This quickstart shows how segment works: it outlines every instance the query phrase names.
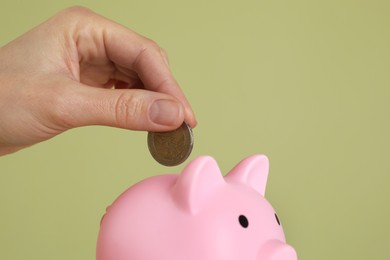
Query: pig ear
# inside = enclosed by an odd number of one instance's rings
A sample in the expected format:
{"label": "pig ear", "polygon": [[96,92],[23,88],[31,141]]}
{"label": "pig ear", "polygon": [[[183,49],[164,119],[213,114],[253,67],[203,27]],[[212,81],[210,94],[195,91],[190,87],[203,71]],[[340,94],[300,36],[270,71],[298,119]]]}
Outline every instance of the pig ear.
{"label": "pig ear", "polygon": [[204,156],[196,159],[189,163],[179,176],[173,187],[173,193],[174,199],[178,202],[180,206],[194,214],[199,211],[205,201],[209,199],[211,194],[220,186],[224,184],[224,180],[216,161],[212,157]]}
{"label": "pig ear", "polygon": [[264,196],[265,192],[268,175],[269,165],[268,158],[264,155],[253,155],[243,160],[238,164],[229,172],[225,178],[227,181],[231,181],[240,182],[248,185],[253,188],[257,191]]}

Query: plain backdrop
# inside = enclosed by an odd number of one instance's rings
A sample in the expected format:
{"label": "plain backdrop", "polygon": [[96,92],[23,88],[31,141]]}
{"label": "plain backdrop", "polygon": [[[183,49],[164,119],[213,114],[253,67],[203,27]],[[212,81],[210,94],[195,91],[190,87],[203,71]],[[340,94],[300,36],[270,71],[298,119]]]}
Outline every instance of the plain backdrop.
{"label": "plain backdrop", "polygon": [[[280,216],[288,242],[294,246],[302,260],[356,259],[389,259],[390,168],[389,164],[390,148],[390,1],[372,0],[243,0],[239,1],[211,0],[186,1],[174,0],[46,1],[42,0],[30,1],[2,0],[0,6],[0,46],[5,44],[64,8],[76,4],[85,6],[156,41],[168,52],[172,69],[193,107],[199,123],[194,130],[195,146],[190,159],[205,154],[216,158],[224,175],[243,158],[254,153],[266,154],[270,160],[270,173],[266,195]],[[11,155],[0,157],[0,259],[14,260],[25,259],[94,259],[99,222],[107,206],[126,188],[147,177],[165,173],[179,173],[185,165],[169,168],[157,164],[148,153],[145,133],[105,127],[91,126],[69,131],[51,140]]]}

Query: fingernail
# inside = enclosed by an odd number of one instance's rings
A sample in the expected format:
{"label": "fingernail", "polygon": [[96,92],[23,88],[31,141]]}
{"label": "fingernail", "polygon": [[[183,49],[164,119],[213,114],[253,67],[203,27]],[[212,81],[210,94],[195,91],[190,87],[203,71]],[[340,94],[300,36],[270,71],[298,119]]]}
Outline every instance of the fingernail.
{"label": "fingernail", "polygon": [[192,128],[196,126],[197,124],[198,123],[196,118],[194,114],[191,109],[185,109],[186,115],[192,115],[192,118],[191,122],[187,121],[187,123],[190,123],[190,125]]}
{"label": "fingernail", "polygon": [[182,118],[183,116],[182,117],[183,110],[181,104],[172,100],[168,100],[162,99],[160,100],[156,100],[151,106],[149,113],[150,118],[154,123],[162,125],[169,125],[167,126],[174,125],[178,120],[178,118]]}

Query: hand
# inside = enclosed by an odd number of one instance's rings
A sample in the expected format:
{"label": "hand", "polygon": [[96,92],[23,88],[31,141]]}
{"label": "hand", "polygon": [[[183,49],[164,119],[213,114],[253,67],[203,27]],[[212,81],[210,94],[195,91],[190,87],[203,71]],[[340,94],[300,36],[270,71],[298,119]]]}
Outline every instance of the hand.
{"label": "hand", "polygon": [[197,124],[189,104],[170,71],[165,52],[154,42],[122,26],[81,7],[73,7],[62,12],[0,49],[0,155],[10,153],[48,139],[72,128],[90,125],[103,125],[135,130],[164,131],[175,129],[185,120],[193,127]]}

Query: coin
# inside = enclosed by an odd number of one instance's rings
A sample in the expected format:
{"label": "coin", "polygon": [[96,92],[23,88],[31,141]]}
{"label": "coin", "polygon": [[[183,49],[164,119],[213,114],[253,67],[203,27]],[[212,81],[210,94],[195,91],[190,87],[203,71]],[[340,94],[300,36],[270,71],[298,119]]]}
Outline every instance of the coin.
{"label": "coin", "polygon": [[189,156],[192,150],[194,141],[192,130],[190,126],[186,122],[182,122],[184,123],[177,129],[172,131],[164,132],[149,132],[147,140],[149,150],[153,158],[158,162],[163,165],[168,166],[176,166],[180,164],[186,160]]}

